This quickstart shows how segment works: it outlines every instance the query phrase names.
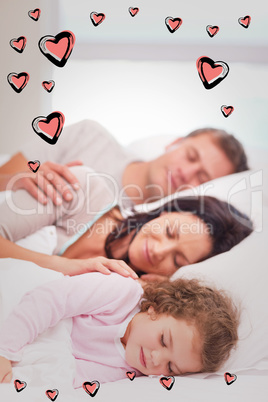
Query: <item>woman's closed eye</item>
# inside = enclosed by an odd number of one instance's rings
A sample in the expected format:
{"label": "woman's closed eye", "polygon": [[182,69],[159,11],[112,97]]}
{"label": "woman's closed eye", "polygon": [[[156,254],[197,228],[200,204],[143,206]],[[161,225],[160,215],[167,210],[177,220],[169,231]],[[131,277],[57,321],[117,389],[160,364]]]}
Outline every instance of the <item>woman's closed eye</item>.
{"label": "woman's closed eye", "polygon": [[197,151],[196,149],[192,147],[188,147],[187,152],[187,157],[190,162],[195,162],[197,161],[199,156]]}

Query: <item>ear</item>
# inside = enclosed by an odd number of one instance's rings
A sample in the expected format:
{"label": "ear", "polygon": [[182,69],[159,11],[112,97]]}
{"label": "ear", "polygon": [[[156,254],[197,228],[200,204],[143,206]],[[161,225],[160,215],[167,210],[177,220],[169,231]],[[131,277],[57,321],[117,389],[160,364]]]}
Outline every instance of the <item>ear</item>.
{"label": "ear", "polygon": [[150,306],[147,311],[147,313],[151,319],[155,319],[156,318],[156,314],[154,309],[153,306]]}
{"label": "ear", "polygon": [[179,137],[177,138],[169,144],[165,146],[165,152],[168,152],[172,150],[178,146],[184,139],[184,137]]}

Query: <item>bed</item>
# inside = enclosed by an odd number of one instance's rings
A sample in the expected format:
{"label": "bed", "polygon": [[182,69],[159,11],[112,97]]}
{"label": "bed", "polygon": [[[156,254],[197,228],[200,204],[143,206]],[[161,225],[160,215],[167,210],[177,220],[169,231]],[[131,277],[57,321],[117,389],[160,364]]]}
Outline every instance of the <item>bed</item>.
{"label": "bed", "polygon": [[[268,238],[268,203],[267,150],[248,149],[251,170],[212,181],[197,188],[194,194],[203,194],[216,196],[221,199],[230,201],[243,212],[248,214],[253,220],[255,228],[254,233],[230,251],[203,262],[182,268],[173,277],[198,277],[205,281],[227,290],[242,308],[241,323],[239,329],[240,342],[220,371],[213,375],[201,374],[177,377],[170,391],[160,384],[159,377],[144,377],[136,378],[132,381],[128,378],[112,383],[101,384],[94,397],[96,401],[179,401],[216,401],[221,402],[256,401],[267,402],[268,398],[268,281],[268,260],[266,254],[266,246]],[[32,344],[25,348],[22,362],[13,367],[13,380],[21,380],[21,390],[17,392],[13,383],[0,385],[0,396],[2,401],[45,401],[49,400],[68,401],[88,401],[92,397],[82,388],[74,390],[72,384],[74,373],[74,359],[71,353],[70,333],[71,325],[70,320],[64,320],[41,336]],[[2,259],[0,263],[0,324],[25,292],[42,283],[58,278],[61,274],[38,267],[32,263],[10,259]],[[26,239],[22,239],[19,244],[40,251],[52,253],[56,240],[54,226],[45,228]],[[153,155],[148,142],[143,142],[144,157],[155,156],[162,150],[168,138],[156,137]],[[223,376],[226,372],[237,375],[237,380],[228,386]],[[131,151],[140,150],[138,142],[130,145]],[[88,382],[97,381],[97,378],[89,378]],[[192,192],[187,190],[186,195]]]}

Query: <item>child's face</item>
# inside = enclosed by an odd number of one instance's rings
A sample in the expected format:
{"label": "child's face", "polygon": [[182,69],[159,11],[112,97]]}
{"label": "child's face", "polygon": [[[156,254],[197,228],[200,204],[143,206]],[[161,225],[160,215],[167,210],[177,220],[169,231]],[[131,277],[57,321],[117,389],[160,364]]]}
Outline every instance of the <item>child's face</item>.
{"label": "child's face", "polygon": [[154,310],[151,306],[147,312],[136,314],[130,323],[122,340],[126,345],[126,360],[129,365],[138,370],[145,375],[179,375],[187,373],[200,372],[202,368],[201,355],[200,356],[201,346],[201,342],[195,327],[189,324],[184,319],[176,319],[171,316],[163,314],[156,316]]}

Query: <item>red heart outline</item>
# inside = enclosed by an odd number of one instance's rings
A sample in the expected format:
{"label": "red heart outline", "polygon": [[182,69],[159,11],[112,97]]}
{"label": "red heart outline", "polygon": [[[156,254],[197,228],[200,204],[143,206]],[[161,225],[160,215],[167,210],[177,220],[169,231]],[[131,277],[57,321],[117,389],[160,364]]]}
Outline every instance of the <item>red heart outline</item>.
{"label": "red heart outline", "polygon": [[56,389],[52,389],[54,390],[47,390],[45,393],[48,398],[53,402],[55,401],[59,394],[59,391]]}
{"label": "red heart outline", "polygon": [[18,37],[11,40],[9,41],[10,45],[13,49],[19,53],[22,53],[26,45],[27,40],[26,37],[22,36]]}
{"label": "red heart outline", "polygon": [[56,144],[60,135],[62,131],[65,119],[64,115],[60,112],[57,111],[50,114],[46,117],[42,116],[40,116],[36,118],[32,121],[32,125],[33,129],[37,135],[39,135],[43,140],[52,145]]}
{"label": "red heart outline", "polygon": [[25,381],[20,381],[19,379],[15,379],[17,380],[14,380],[14,385],[17,392],[20,392],[26,388],[27,384]]}
{"label": "red heart outline", "polygon": [[29,74],[26,72],[22,72],[18,74],[17,74],[13,72],[13,73],[8,74],[7,78],[8,82],[15,92],[19,93],[24,89],[28,82],[30,78]]}
{"label": "red heart outline", "polygon": [[101,24],[104,20],[105,18],[105,14],[101,13],[93,12],[90,13],[90,18],[94,26],[96,27]]}
{"label": "red heart outline", "polygon": [[55,65],[58,67],[64,67],[66,63],[72,52],[75,42],[75,35],[70,31],[63,31],[55,36],[47,35],[40,39],[38,45],[40,50],[45,57]]}
{"label": "red heart outline", "polygon": [[243,27],[247,29],[249,26],[251,21],[251,17],[248,15],[244,17],[240,17],[238,20],[238,23]]}
{"label": "red heart outline", "polygon": [[236,381],[237,377],[235,374],[231,374],[228,372],[227,371],[224,375],[224,378],[227,385],[231,385],[232,384]]}
{"label": "red heart outline", "polygon": [[227,118],[229,116],[233,113],[234,109],[234,107],[232,106],[222,105],[221,107],[221,111],[224,116],[225,117]]}
{"label": "red heart outline", "polygon": [[39,17],[40,17],[41,11],[39,8],[34,9],[36,10],[31,10],[28,12],[28,16],[35,21],[38,21]]}
{"label": "red heart outline", "polygon": [[27,164],[30,169],[33,173],[36,173],[38,170],[40,166],[41,165],[39,160],[34,160],[36,161],[29,161]]}
{"label": "red heart outline", "polygon": [[206,89],[211,89],[217,85],[228,75],[229,71],[229,66],[225,63],[221,61],[217,61],[215,62],[211,59],[206,56],[202,56],[196,62],[198,73],[203,84]]}
{"label": "red heart outline", "polygon": [[53,88],[54,90],[55,82],[52,80],[48,81],[43,81],[42,84],[43,88],[49,93],[52,92]]}
{"label": "red heart outline", "polygon": [[181,18],[178,17],[174,18],[169,16],[165,18],[165,23],[169,31],[169,32],[173,33],[181,26],[183,22]]}
{"label": "red heart outline", "polygon": [[207,25],[206,29],[208,34],[210,37],[214,37],[218,32],[219,31],[219,27],[217,26]]}
{"label": "red heart outline", "polygon": [[100,383],[97,381],[94,381],[90,382],[85,382],[83,383],[83,387],[84,391],[90,395],[92,397],[94,397],[97,393],[100,387]]}
{"label": "red heart outline", "polygon": [[175,378],[172,376],[168,376],[170,377],[161,377],[159,380],[160,384],[165,388],[170,391],[172,388],[175,382]]}
{"label": "red heart outline", "polygon": [[134,7],[129,7],[129,9],[128,9],[131,16],[133,17],[139,12],[139,8],[136,7],[132,8]]}
{"label": "red heart outline", "polygon": [[136,376],[136,372],[134,371],[127,371],[126,374],[128,378],[132,381],[134,380]]}

